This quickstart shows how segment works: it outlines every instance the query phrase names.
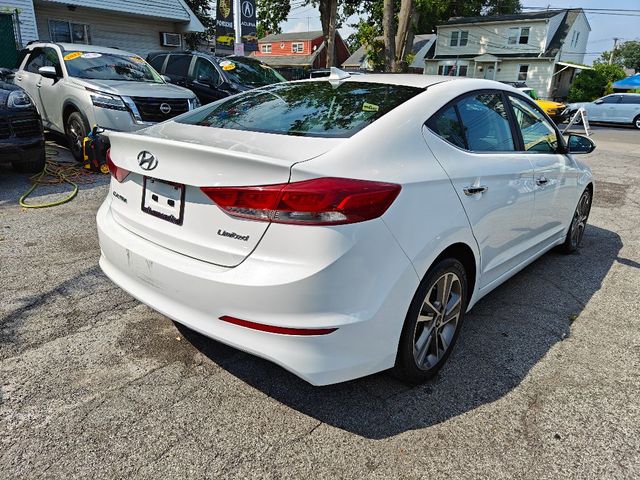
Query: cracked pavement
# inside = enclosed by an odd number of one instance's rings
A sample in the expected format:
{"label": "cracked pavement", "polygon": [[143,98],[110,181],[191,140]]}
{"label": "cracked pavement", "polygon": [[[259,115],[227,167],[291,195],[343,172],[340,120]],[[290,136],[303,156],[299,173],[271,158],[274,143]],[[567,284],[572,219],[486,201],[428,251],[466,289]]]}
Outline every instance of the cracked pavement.
{"label": "cracked pavement", "polygon": [[436,379],[419,387],[406,386],[384,373],[330,387],[313,387],[271,363],[210,340],[173,323],[118,289],[101,273],[94,215],[107,191],[107,178],[83,186],[76,200],[60,207],[26,211],[16,204],[29,179],[0,166],[0,478],[409,478],[638,478],[640,474],[640,230],[640,203],[634,193],[640,182],[640,132],[632,129],[593,127],[598,149],[585,158],[596,175],[596,195],[582,250],[571,256],[550,252],[483,299],[467,317],[461,337],[449,362]]}

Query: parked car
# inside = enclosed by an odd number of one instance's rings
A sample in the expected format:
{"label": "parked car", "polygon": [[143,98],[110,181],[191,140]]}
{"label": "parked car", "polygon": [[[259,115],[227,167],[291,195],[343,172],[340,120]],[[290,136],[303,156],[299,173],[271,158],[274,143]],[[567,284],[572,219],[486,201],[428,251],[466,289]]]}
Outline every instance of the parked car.
{"label": "parked car", "polygon": [[147,61],[160,73],[167,76],[171,82],[188,88],[196,94],[203,105],[249,89],[286,81],[278,72],[258,60],[249,57],[233,56],[221,58],[205,52],[153,52],[148,54]]}
{"label": "parked car", "polygon": [[13,76],[11,71],[0,69],[0,163],[11,163],[14,169],[21,172],[37,172],[42,170],[45,164],[44,136],[41,119],[35,106],[28,94],[21,88],[6,81],[6,77]]}
{"label": "parked car", "polygon": [[102,269],[114,282],[151,307],[205,335],[273,361],[315,385],[335,383],[390,368],[401,378],[415,383],[432,377],[445,363],[457,339],[466,312],[482,297],[554,246],[573,253],[580,244],[589,214],[593,190],[592,173],[573,153],[589,153],[595,146],[589,138],[571,134],[567,145],[556,126],[528,96],[513,88],[494,81],[417,75],[350,75],[336,70],[329,78],[276,84],[244,92],[140,133],[110,133],[111,192],[97,213]]}
{"label": "parked car", "polygon": [[235,39],[233,36],[227,35],[221,35],[216,38],[216,44],[224,45],[225,46],[229,47],[233,47]]}
{"label": "parked car", "polygon": [[121,131],[133,131],[173,117],[197,107],[199,103],[194,94],[187,89],[166,83],[141,57],[121,50],[90,45],[77,44],[36,42],[29,45],[25,51],[14,81],[30,95],[42,116],[44,127],[66,135],[72,153],[77,160],[82,160],[82,141],[93,125]]}
{"label": "parked car", "polygon": [[632,124],[635,128],[640,129],[640,94],[632,93],[617,93],[602,97],[592,102],[570,103],[566,109],[570,117],[581,107],[585,108],[587,113],[587,117],[589,121],[606,123],[621,124]]}
{"label": "parked car", "polygon": [[556,102],[551,100],[540,99],[537,94],[535,90],[529,87],[519,87],[519,89],[532,98],[547,114],[555,123],[562,123],[565,118],[564,112],[566,108],[566,105],[560,102]]}

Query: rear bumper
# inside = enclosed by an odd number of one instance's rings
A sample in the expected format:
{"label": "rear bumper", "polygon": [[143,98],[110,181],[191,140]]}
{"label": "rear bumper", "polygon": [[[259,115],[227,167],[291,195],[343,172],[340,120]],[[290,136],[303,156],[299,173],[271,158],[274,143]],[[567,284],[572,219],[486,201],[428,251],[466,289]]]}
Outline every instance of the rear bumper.
{"label": "rear bumper", "polygon": [[[101,251],[100,267],[112,281],[147,305],[178,322],[211,338],[272,361],[315,385],[325,385],[360,377],[394,366],[398,341],[406,312],[419,280],[410,263],[382,221],[372,221],[362,225],[363,234],[357,239],[343,238],[349,244],[334,261],[321,265],[296,263],[294,253],[283,262],[273,251],[283,251],[279,235],[268,233],[252,254],[237,267],[229,268],[206,263],[171,251],[133,234],[115,222],[110,212],[110,197],[98,211],[97,220]],[[338,328],[327,335],[303,336],[268,333],[225,322],[218,318],[226,315],[266,325],[294,328]],[[294,227],[307,236],[313,227]],[[271,246],[269,238],[280,244]]]}

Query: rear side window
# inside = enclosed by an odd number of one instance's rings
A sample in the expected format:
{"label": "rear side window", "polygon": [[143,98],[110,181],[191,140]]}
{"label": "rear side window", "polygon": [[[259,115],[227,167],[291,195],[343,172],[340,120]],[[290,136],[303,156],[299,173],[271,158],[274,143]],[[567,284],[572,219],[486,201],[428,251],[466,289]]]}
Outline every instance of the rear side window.
{"label": "rear side window", "polygon": [[187,76],[192,57],[189,55],[175,55],[171,54],[166,66],[165,74],[169,76],[178,76],[185,77]]}
{"label": "rear side window", "polygon": [[640,95],[624,95],[623,94],[621,103],[626,104],[640,104]]}
{"label": "rear side window", "polygon": [[428,127],[441,137],[458,147],[477,152],[506,151],[515,151],[515,146],[506,109],[500,93],[480,93],[473,95],[467,96],[458,101],[452,106],[438,113],[427,122]]}
{"label": "rear side window", "polygon": [[423,91],[419,88],[375,83],[353,82],[346,81],[336,87],[327,81],[316,81],[273,85],[249,91],[237,96],[217,102],[208,107],[180,119],[180,123],[192,124],[211,127],[299,136],[332,137],[349,137],[372,123],[396,107]]}
{"label": "rear side window", "polygon": [[157,55],[155,56],[149,60],[149,64],[158,72],[162,73],[162,69],[164,62],[166,58],[166,55]]}

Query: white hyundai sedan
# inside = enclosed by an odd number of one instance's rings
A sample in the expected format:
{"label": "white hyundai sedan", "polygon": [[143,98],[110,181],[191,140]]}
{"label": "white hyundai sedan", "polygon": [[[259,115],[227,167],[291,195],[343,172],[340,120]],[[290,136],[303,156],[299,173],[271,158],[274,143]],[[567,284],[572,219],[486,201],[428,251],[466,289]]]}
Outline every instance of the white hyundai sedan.
{"label": "white hyundai sedan", "polygon": [[110,193],[97,214],[102,269],[116,284],[157,311],[209,337],[273,361],[315,385],[332,384],[391,368],[400,378],[416,383],[432,377],[445,363],[457,339],[466,312],[486,294],[554,246],[571,253],[578,248],[585,229],[593,194],[592,173],[572,153],[588,153],[595,147],[588,138],[572,135],[566,143],[551,120],[524,93],[494,81],[417,75],[349,75],[335,70],[330,77],[268,86],[224,99],[137,133],[110,133]]}

